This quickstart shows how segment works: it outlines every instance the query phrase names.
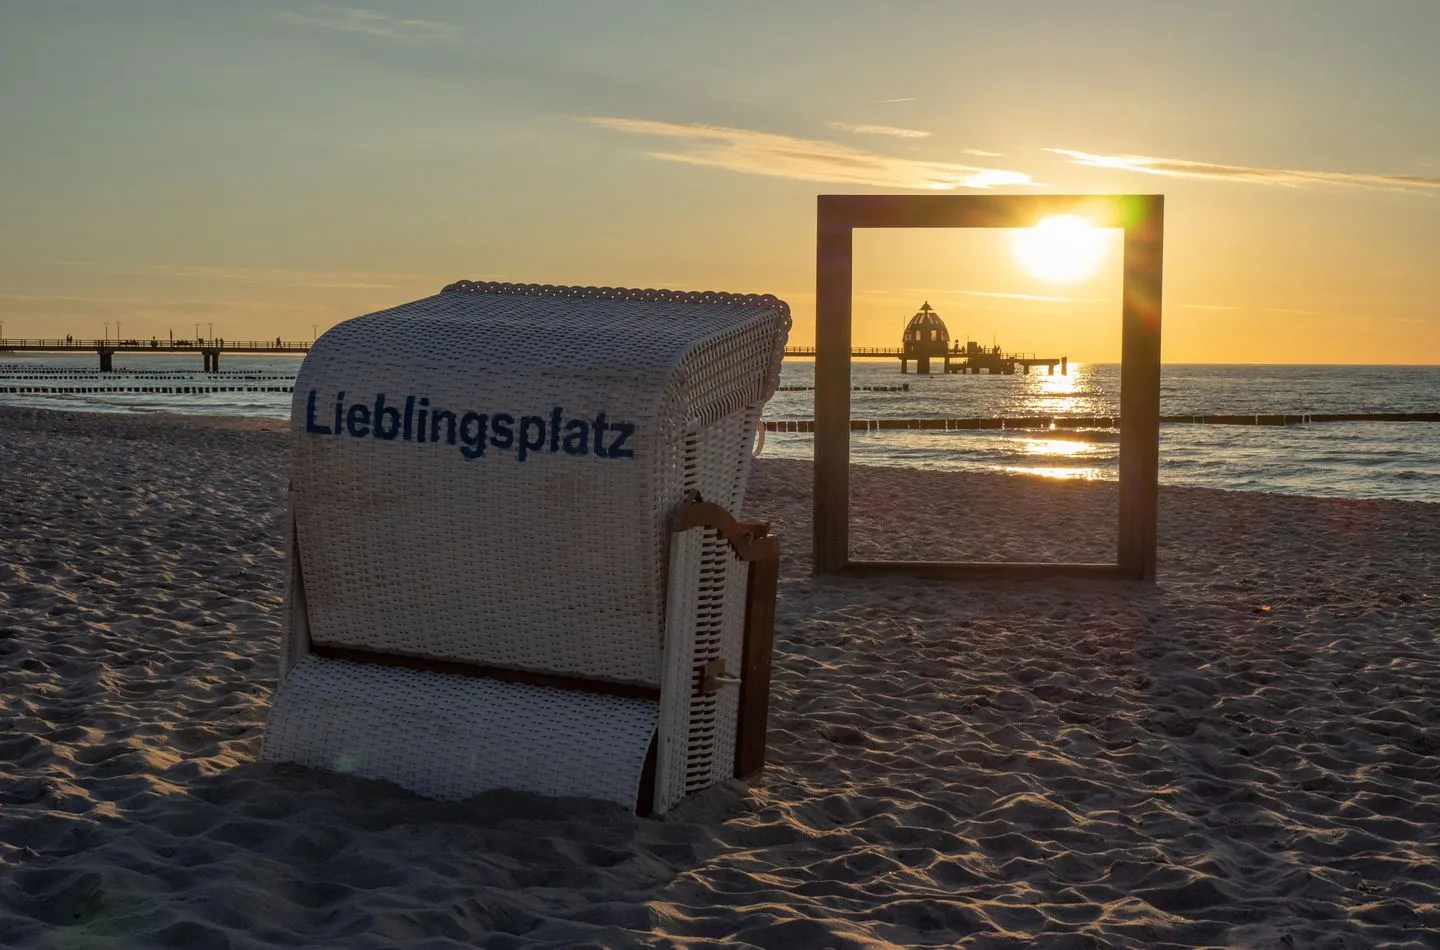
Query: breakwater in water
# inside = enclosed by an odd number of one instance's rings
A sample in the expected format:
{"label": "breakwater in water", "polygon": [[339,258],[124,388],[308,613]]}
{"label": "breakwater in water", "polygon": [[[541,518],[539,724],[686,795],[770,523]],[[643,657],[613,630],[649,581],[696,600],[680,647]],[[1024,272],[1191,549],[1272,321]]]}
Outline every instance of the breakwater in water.
{"label": "breakwater in water", "polygon": [[[1120,418],[1115,416],[1050,417],[1029,416],[1002,418],[903,418],[851,419],[848,426],[853,431],[939,430],[950,431],[995,429],[1004,430],[1089,429],[1119,428]],[[1313,413],[1300,414],[1162,415],[1159,421],[1164,424],[1286,426],[1336,422],[1440,422],[1440,412],[1378,413]],[[815,420],[811,419],[767,420],[764,425],[767,431],[810,433],[815,432]]]}

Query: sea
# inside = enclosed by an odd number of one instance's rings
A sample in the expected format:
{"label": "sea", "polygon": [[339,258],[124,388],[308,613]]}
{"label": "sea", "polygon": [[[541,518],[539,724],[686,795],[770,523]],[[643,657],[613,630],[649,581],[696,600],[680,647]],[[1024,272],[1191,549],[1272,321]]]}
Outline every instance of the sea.
{"label": "sea", "polygon": [[[1165,484],[1327,497],[1392,499],[1440,503],[1440,423],[1345,421],[1280,426],[1176,423],[1161,426],[1160,479]],[[288,418],[299,357],[226,357],[220,374],[200,373],[198,354],[179,357],[116,353],[116,372],[99,374],[96,356],[0,354],[0,404],[91,412],[154,413]],[[1169,364],[1162,367],[1161,415],[1215,415],[1356,413],[1432,413],[1440,410],[1440,366],[1232,365]],[[996,375],[900,374],[896,360],[853,360],[851,419],[1004,418],[1043,416],[1111,416],[1119,414],[1119,364],[1070,362],[1067,372]],[[1117,479],[1118,429],[857,430],[851,434],[851,460],[856,464],[1028,474],[1053,478],[1108,480]],[[766,408],[767,421],[813,419],[814,361],[788,359],[782,367],[781,387]],[[813,436],[796,432],[766,432],[761,456],[809,459]],[[54,392],[6,392],[44,387]]]}

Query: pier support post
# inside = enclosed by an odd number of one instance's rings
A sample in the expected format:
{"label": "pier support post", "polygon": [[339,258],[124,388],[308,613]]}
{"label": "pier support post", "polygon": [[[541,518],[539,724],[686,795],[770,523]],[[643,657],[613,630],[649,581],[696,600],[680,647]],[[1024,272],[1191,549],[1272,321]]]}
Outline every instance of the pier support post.
{"label": "pier support post", "polygon": [[210,373],[219,373],[219,358],[220,354],[218,348],[207,348],[202,350],[203,368],[203,372]]}
{"label": "pier support post", "polygon": [[901,360],[901,374],[908,374],[908,360],[902,357]]}
{"label": "pier support post", "polygon": [[930,375],[930,361],[928,356],[922,356],[917,358],[917,374]]}
{"label": "pier support post", "polygon": [[103,347],[97,350],[100,360],[100,372],[104,373],[113,372],[113,356],[114,352],[113,348]]}
{"label": "pier support post", "polygon": [[[1062,357],[1060,362],[1062,375],[1068,375],[1067,357]],[[1053,365],[1052,367],[1052,374],[1053,372]]]}

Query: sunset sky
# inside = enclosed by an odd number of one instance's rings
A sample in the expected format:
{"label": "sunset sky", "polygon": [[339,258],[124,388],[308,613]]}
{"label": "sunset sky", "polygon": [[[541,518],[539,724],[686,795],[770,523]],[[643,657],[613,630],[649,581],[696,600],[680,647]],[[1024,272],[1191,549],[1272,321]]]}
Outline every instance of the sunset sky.
{"label": "sunset sky", "polygon": [[[5,336],[101,336],[104,322],[122,322],[124,337],[191,336],[195,322],[224,338],[306,338],[346,317],[428,295],[455,278],[773,292],[794,307],[796,344],[813,341],[815,195],[829,193],[1158,193],[1166,195],[1164,359],[1175,362],[1440,363],[1440,3],[1435,0],[1298,0],[939,2],[587,0],[492,3],[458,0],[342,4],[201,0],[12,1],[0,6],[0,312]],[[1003,232],[872,232],[856,237],[856,344],[895,345],[907,318],[927,300],[957,336],[1080,361],[1119,358],[1119,239],[1097,275],[1075,283],[1049,284],[1020,269]]]}

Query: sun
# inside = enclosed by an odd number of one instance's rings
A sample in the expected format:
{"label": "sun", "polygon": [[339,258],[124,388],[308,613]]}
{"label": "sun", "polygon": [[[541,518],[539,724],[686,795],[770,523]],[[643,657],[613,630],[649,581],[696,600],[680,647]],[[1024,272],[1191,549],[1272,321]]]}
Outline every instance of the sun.
{"label": "sun", "polygon": [[1014,230],[1012,241],[1013,252],[1022,266],[1035,277],[1054,283],[1077,281],[1095,274],[1103,260],[1106,249],[1106,232],[1077,215],[1064,215],[1046,218],[1033,227]]}

